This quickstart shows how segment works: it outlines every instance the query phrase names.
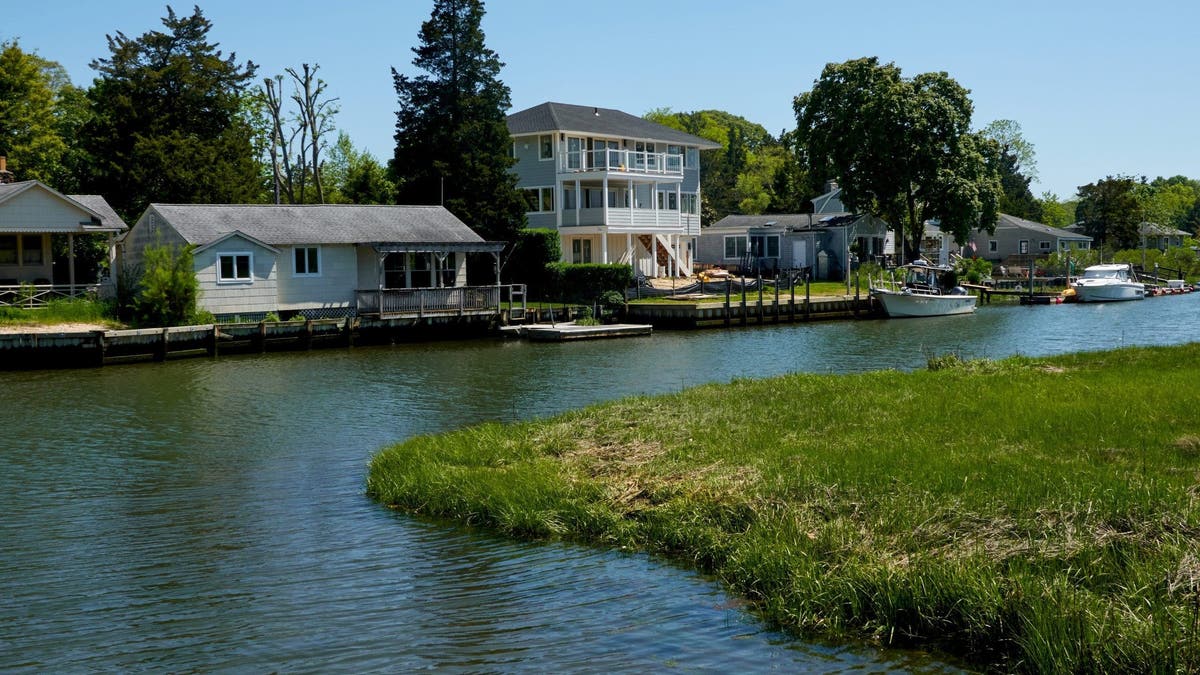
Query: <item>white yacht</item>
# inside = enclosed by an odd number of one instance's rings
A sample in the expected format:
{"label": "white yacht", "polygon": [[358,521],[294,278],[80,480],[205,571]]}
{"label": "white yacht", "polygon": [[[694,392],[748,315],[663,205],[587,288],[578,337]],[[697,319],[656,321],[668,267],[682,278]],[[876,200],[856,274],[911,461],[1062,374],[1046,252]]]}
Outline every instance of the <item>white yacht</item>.
{"label": "white yacht", "polygon": [[1071,284],[1079,302],[1091,302],[1141,300],[1146,296],[1145,285],[1137,280],[1130,263],[1113,263],[1095,265],[1085,268],[1084,275]]}

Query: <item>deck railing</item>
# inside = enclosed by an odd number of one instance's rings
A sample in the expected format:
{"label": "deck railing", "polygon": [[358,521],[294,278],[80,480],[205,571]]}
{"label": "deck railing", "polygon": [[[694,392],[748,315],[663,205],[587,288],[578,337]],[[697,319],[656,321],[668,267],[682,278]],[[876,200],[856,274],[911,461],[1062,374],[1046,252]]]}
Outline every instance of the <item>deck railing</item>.
{"label": "deck railing", "polygon": [[684,157],[680,154],[657,153],[615,149],[588,150],[568,151],[564,154],[560,170],[566,172],[599,171],[612,171],[667,175],[682,175],[684,166]]}
{"label": "deck railing", "polygon": [[15,285],[0,285],[0,307],[17,307],[29,309],[44,307],[51,301],[60,299],[81,298],[96,298],[99,293],[99,284],[19,284]]}
{"label": "deck railing", "polygon": [[447,288],[360,290],[356,291],[357,312],[361,315],[375,315],[381,318],[422,318],[428,316],[443,316],[499,312],[501,301],[501,286],[467,286]]}

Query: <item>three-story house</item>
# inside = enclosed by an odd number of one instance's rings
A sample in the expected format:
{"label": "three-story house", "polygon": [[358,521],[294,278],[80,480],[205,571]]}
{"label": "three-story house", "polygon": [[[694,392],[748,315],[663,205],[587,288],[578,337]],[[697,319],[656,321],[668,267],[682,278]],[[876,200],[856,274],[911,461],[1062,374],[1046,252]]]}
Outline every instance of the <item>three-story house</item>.
{"label": "three-story house", "polygon": [[721,148],[720,144],[616,110],[549,102],[512,114],[507,118],[519,187],[527,200],[529,227],[556,229],[559,233],[564,261],[578,263],[617,263],[630,265],[636,274],[649,277],[690,275],[700,229],[700,151]]}

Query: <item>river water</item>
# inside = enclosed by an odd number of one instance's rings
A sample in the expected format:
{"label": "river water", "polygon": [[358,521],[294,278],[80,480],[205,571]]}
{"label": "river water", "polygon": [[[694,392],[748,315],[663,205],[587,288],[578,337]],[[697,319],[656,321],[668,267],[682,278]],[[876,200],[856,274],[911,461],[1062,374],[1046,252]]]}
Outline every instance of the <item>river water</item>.
{"label": "river water", "polygon": [[934,354],[987,357],[1192,341],[1200,324],[1200,295],[1091,306],[984,307],[972,316],[897,321],[873,320],[657,333],[651,337],[570,344],[536,344],[488,340],[197,359],[77,371],[0,372],[0,671],[208,671],[360,672],[439,668],[460,671],[841,670],[955,670],[922,653],[801,642],[764,627],[713,581],[644,556],[561,544],[522,543],[390,512],[363,496],[365,466],[385,444],[478,422],[541,416],[630,394],[669,392],[694,384],[796,371],[837,372],[920,367]]}

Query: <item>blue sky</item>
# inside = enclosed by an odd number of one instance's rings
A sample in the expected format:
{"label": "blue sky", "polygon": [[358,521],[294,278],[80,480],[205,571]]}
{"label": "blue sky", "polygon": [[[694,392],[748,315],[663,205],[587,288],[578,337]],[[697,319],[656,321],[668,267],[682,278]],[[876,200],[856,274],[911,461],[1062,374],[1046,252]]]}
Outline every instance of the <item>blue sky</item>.
{"label": "blue sky", "polygon": [[[868,55],[895,62],[907,75],[944,70],[973,93],[976,129],[996,119],[1015,119],[1036,149],[1040,179],[1033,188],[1071,196],[1077,187],[1111,174],[1200,176],[1200,2],[1151,0],[1141,2],[1016,0],[1005,3],[847,0],[806,3],[793,1],[611,0],[584,3],[559,0],[491,0],[484,23],[488,43],[506,64],[501,77],[511,89],[514,111],[548,100],[616,108],[638,115],[662,106],[678,111],[719,108],[748,118],[776,134],[795,125],[791,99],[811,86],[825,64]],[[214,26],[211,36],[226,51],[259,64],[259,76],[281,73],[286,67],[315,62],[342,109],[335,121],[359,145],[385,161],[392,153],[396,101],[389,68],[412,74],[412,51],[421,23],[428,18],[433,0],[378,2],[294,0],[209,0],[198,3]],[[79,1],[10,2],[0,14],[0,40],[19,39],[22,47],[63,64],[77,85],[88,85],[95,74],[87,64],[108,54],[105,35],[119,30],[132,37],[160,27],[167,3],[136,0]],[[179,14],[191,13],[192,3],[173,4]]]}

